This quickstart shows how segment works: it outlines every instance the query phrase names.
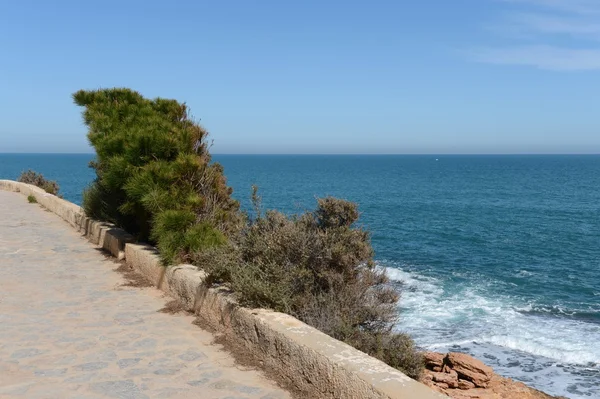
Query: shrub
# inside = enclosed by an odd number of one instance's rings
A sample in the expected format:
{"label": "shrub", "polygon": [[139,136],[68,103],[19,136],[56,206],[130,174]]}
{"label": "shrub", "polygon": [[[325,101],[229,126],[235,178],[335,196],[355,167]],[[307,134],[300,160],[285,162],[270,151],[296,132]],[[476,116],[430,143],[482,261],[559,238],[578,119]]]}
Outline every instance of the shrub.
{"label": "shrub", "polygon": [[43,189],[48,193],[55,195],[58,195],[59,189],[59,184],[55,181],[50,181],[45,179],[43,175],[31,170],[26,171],[22,172],[18,180],[20,182],[34,185]]}
{"label": "shrub", "polygon": [[190,118],[185,104],[159,98],[150,100],[129,89],[108,89],[94,91],[79,91],[73,95],[75,103],[84,107],[83,118],[89,129],[88,138],[98,157],[90,165],[96,172],[96,179],[84,193],[84,209],[88,216],[112,222],[157,246],[164,263],[193,262],[208,272],[208,283],[227,283],[236,293],[242,304],[257,307],[268,307],[291,314],[322,331],[390,364],[414,378],[419,378],[424,363],[409,336],[392,331],[397,319],[398,293],[389,284],[384,270],[375,266],[369,233],[353,226],[360,216],[356,204],[333,198],[319,199],[316,211],[289,217],[273,210],[263,215],[256,187],[252,194],[256,216],[251,218],[239,211],[239,203],[231,198],[232,189],[227,186],[222,167],[211,160],[206,141],[207,132]]}
{"label": "shrub", "polygon": [[239,229],[242,221],[238,202],[231,198],[232,189],[228,187],[220,165],[212,162],[206,141],[207,132],[189,117],[187,106],[176,101],[158,98],[150,101],[133,90],[116,88],[93,91],[79,91],[73,95],[75,103],[85,108],[82,118],[89,128],[88,139],[96,151],[97,159],[89,165],[96,170],[96,178],[84,194],[83,206],[89,216],[114,223],[134,234],[140,239],[157,245],[164,263],[187,260],[190,253],[226,243],[226,237]]}
{"label": "shrub", "polygon": [[29,203],[37,203],[37,199],[32,195],[28,195],[27,199]]}
{"label": "shrub", "polygon": [[411,377],[418,379],[423,368],[423,362],[410,337],[392,331],[398,317],[397,309],[398,293],[388,282],[385,271],[374,264],[369,235],[365,230],[353,227],[359,216],[356,204],[333,198],[319,199],[317,210],[297,216],[288,217],[276,211],[268,211],[264,216],[260,212],[259,198],[254,191],[253,198],[257,215],[227,246],[195,254],[195,262],[209,273],[208,283],[225,282],[234,290],[242,304],[255,307],[267,307],[290,314],[335,338],[343,341],[401,370]]}

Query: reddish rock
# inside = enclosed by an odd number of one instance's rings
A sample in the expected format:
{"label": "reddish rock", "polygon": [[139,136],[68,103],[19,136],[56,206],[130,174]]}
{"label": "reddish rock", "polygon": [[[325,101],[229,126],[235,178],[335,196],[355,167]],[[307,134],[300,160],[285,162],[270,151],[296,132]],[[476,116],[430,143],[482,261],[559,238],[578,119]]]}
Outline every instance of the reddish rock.
{"label": "reddish rock", "polygon": [[432,380],[437,383],[438,386],[440,382],[441,383],[446,384],[448,388],[457,388],[459,383],[458,376],[459,375],[455,372],[449,373],[445,373],[433,372],[432,375]]}
{"label": "reddish rock", "polygon": [[494,374],[493,369],[482,362],[468,355],[454,352],[449,352],[444,360],[451,368],[457,372],[461,379],[468,380],[475,384],[478,387],[486,388],[488,384]]}
{"label": "reddish rock", "polygon": [[[520,383],[493,373],[492,369],[468,355],[452,354],[447,355],[439,354],[439,356],[429,355],[428,359],[431,364],[436,363],[441,355],[443,359],[442,372],[436,372],[426,369],[423,374],[421,381],[432,389],[454,399],[566,399],[551,396]],[[484,380],[487,379],[487,387],[478,387],[473,381],[464,379],[463,374],[459,374],[458,369]],[[454,367],[459,368],[454,371]],[[489,374],[491,378],[486,378]]]}
{"label": "reddish rock", "polygon": [[[450,396],[454,399],[500,399],[496,396],[487,396],[485,395],[487,394],[469,390],[464,390],[460,391],[456,391],[453,395],[448,395]],[[506,398],[509,399],[517,399],[515,398]]]}
{"label": "reddish rock", "polygon": [[462,379],[458,381],[458,389],[465,390],[472,389],[476,387],[472,382],[466,380],[462,380]]}
{"label": "reddish rock", "polygon": [[423,355],[424,360],[426,368],[432,370],[435,368],[439,367],[439,370],[435,370],[433,371],[438,371],[442,368],[444,360],[444,354],[436,352],[425,352]]}

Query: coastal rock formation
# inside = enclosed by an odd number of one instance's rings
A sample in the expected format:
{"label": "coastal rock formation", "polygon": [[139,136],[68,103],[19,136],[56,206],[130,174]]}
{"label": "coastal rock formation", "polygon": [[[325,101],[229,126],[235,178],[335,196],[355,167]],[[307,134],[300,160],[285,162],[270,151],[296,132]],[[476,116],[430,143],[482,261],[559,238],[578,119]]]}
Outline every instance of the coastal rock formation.
{"label": "coastal rock formation", "polygon": [[559,399],[529,387],[524,384],[511,379],[502,377],[494,373],[492,368],[480,361],[466,354],[452,352],[445,354],[434,352],[426,352],[424,356],[426,369],[422,378],[422,382],[437,391],[455,399]]}
{"label": "coastal rock formation", "polygon": [[460,353],[450,352],[445,358],[445,365],[456,372],[461,379],[472,382],[477,387],[486,388],[493,375],[493,369],[482,362],[468,355]]}

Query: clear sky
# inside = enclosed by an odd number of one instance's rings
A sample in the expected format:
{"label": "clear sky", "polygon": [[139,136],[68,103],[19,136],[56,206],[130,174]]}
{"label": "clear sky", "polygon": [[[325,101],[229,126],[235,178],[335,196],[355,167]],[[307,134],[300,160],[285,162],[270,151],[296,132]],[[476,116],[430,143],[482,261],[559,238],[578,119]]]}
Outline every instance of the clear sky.
{"label": "clear sky", "polygon": [[339,0],[97,1],[0,1],[0,152],[90,152],[79,108],[72,104],[71,93],[83,88],[130,87],[149,97],[165,97],[187,102],[196,118],[210,131],[216,153],[600,153],[600,0]]}

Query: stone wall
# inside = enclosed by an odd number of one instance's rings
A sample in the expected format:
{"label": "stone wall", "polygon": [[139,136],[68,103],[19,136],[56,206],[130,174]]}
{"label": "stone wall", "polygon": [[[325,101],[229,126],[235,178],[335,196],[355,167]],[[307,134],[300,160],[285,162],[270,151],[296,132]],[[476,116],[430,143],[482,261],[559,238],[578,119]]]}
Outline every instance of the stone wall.
{"label": "stone wall", "polygon": [[206,327],[222,334],[225,340],[238,347],[242,347],[268,371],[275,373],[304,397],[319,398],[344,398],[435,399],[443,396],[382,362],[332,338],[288,315],[263,309],[250,309],[239,306],[226,288],[208,288],[203,282],[206,274],[192,265],[178,265],[165,268],[160,263],[156,249],[150,246],[134,243],[134,238],[126,232],[110,224],[96,221],[86,217],[81,207],[47,193],[36,186],[0,179],[0,189],[19,192],[25,196],[33,195],[39,204],[61,217],[90,241],[119,259],[125,259],[126,263],[156,286],[181,302],[187,310],[193,311]]}

